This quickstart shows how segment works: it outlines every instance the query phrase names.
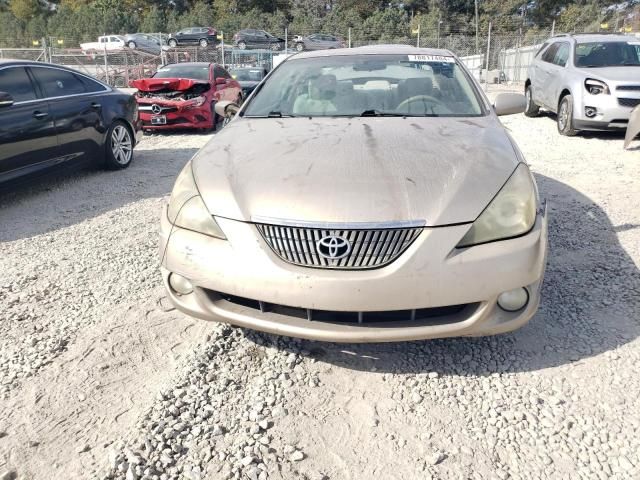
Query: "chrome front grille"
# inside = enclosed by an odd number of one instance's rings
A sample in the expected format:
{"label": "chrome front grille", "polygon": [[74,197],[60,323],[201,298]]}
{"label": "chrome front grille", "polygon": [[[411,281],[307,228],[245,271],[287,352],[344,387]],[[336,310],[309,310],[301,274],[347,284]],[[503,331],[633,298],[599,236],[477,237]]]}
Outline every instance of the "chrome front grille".
{"label": "chrome front grille", "polygon": [[629,107],[634,107],[638,105],[640,105],[640,99],[630,98],[618,98],[618,102],[620,106]]}
{"label": "chrome front grille", "polygon": [[[267,243],[278,256],[287,262],[301,266],[332,269],[370,269],[384,266],[394,261],[406,250],[422,231],[422,227],[382,228],[367,229],[325,228],[316,228],[304,226],[288,226],[256,223],[257,228]],[[343,252],[338,252],[345,255],[340,258],[328,258],[327,253],[319,242],[324,239],[333,237],[348,242],[349,248]]]}

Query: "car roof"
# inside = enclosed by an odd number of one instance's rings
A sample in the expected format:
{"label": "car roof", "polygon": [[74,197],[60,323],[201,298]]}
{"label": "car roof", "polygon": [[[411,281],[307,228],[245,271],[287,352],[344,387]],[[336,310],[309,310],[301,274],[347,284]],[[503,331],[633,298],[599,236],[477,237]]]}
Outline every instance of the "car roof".
{"label": "car roof", "polygon": [[53,67],[68,70],[79,73],[83,73],[63,65],[54,64],[43,62],[30,60],[16,59],[0,59],[0,66],[14,65],[21,66],[42,66]]}
{"label": "car roof", "polygon": [[629,35],[613,33],[612,34],[602,33],[579,33],[577,34],[562,34],[552,37],[551,41],[557,41],[565,39],[569,39],[573,40],[577,43],[606,42],[624,42],[637,40],[637,37]]}
{"label": "car roof", "polygon": [[450,51],[445,49],[423,48],[419,48],[408,45],[371,45],[362,47],[352,48],[336,49],[301,52],[292,57],[292,59],[320,57],[335,56],[358,55],[383,55],[387,54],[414,55],[436,55],[454,57],[456,56]]}
{"label": "car roof", "polygon": [[162,65],[162,67],[177,66],[199,67],[203,67],[208,66],[215,65],[215,63],[205,62],[178,62],[180,63],[175,63]]}

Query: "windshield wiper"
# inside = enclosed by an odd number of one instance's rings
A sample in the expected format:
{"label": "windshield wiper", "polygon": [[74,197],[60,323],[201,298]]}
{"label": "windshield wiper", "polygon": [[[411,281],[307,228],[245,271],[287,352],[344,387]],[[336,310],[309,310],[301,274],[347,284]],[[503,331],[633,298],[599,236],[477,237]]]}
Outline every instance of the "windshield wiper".
{"label": "windshield wiper", "polygon": [[390,112],[383,112],[378,110],[372,109],[371,109],[363,111],[360,115],[362,117],[386,117],[384,116],[393,117],[404,117],[408,116],[406,114]]}
{"label": "windshield wiper", "polygon": [[283,114],[279,111],[272,111],[268,113],[267,118],[276,118],[291,117],[295,117],[295,115],[289,114]]}

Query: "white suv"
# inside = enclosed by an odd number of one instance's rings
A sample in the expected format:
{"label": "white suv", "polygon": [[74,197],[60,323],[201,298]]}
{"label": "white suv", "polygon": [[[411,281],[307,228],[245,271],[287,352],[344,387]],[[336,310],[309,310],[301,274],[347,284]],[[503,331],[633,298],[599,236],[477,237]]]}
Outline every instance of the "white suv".
{"label": "white suv", "polygon": [[640,38],[632,36],[604,34],[577,34],[573,35],[559,35],[545,42],[535,56],[529,68],[525,88],[527,103],[526,116],[537,116],[540,106],[557,114],[558,131],[564,135],[574,135],[582,130],[626,129],[632,109],[640,104]]}

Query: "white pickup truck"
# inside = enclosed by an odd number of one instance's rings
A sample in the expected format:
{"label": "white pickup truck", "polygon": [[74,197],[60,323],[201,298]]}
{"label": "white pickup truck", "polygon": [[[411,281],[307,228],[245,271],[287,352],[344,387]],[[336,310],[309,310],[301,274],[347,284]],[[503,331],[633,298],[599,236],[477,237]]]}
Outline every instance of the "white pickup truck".
{"label": "white pickup truck", "polygon": [[98,53],[106,51],[114,51],[123,50],[126,46],[124,37],[117,35],[107,35],[98,37],[98,42],[83,43],[79,45],[84,53]]}

